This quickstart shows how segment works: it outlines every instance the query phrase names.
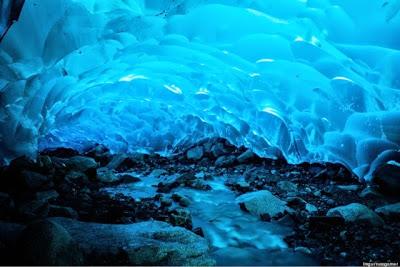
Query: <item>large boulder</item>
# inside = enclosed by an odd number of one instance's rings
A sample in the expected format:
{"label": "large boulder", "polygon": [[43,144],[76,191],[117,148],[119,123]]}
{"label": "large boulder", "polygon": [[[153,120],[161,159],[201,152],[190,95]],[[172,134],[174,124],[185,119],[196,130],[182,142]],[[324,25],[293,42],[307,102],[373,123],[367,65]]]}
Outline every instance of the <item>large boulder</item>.
{"label": "large boulder", "polygon": [[157,221],[151,221],[131,224],[117,225],[80,222],[75,220],[64,218],[53,218],[52,221],[63,226],[80,245],[84,253],[86,260],[85,264],[105,265],[103,264],[146,265],[168,265],[172,266],[181,265],[215,265],[214,260],[208,255],[209,251],[209,247],[207,241],[201,237],[181,227],[174,227],[166,223]]}
{"label": "large boulder", "polygon": [[347,222],[367,222],[373,225],[380,225],[384,223],[384,221],[373,211],[366,206],[358,203],[352,203],[345,206],[341,206],[334,208],[330,209],[327,213],[327,216],[336,216],[341,217]]}
{"label": "large boulder", "polygon": [[237,157],[237,161],[242,164],[243,163],[250,162],[257,159],[258,161],[259,157],[257,155],[250,150],[247,150],[241,154]]}
{"label": "large boulder", "polygon": [[202,146],[197,146],[190,149],[186,152],[186,156],[188,160],[192,160],[195,161],[199,160],[203,157],[204,153],[204,150]]}
{"label": "large boulder", "polygon": [[266,190],[263,190],[244,194],[240,196],[235,201],[241,205],[241,206],[252,214],[258,216],[264,215],[268,214],[270,217],[274,217],[280,214],[282,214],[286,211],[290,211],[286,204],[286,202],[281,200],[277,197],[273,195],[270,191]]}
{"label": "large boulder", "polygon": [[32,190],[38,190],[45,187],[50,182],[50,178],[49,177],[36,172],[24,170],[25,171],[22,171],[19,177],[20,181],[20,185],[27,189]]}
{"label": "large boulder", "polygon": [[89,172],[93,172],[98,167],[98,163],[92,158],[83,156],[73,156],[75,157],[71,157],[67,162],[66,160],[66,165],[68,169],[78,172],[82,172],[86,173]]}
{"label": "large boulder", "polygon": [[373,175],[372,182],[377,185],[382,193],[390,195],[399,195],[400,189],[400,163],[393,161],[389,161],[381,166],[375,171]]}
{"label": "large boulder", "polygon": [[17,245],[17,250],[20,257],[19,259],[22,264],[31,265],[42,265],[46,266],[51,265],[83,265],[83,259],[78,246],[67,231],[62,226],[50,220],[41,220],[33,223],[27,226],[22,232]]}
{"label": "large boulder", "polygon": [[400,202],[398,203],[392,204],[383,206],[376,209],[375,210],[378,214],[382,214],[382,215],[391,217],[396,218],[400,218]]}

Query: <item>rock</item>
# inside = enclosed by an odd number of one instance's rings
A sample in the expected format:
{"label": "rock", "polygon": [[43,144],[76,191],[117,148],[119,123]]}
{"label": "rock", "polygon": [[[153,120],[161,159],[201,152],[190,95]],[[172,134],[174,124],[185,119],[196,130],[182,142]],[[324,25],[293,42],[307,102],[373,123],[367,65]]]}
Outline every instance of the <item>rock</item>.
{"label": "rock", "polygon": [[286,215],[279,219],[278,222],[280,224],[285,226],[292,227],[296,224],[291,215],[287,214]]}
{"label": "rock", "polygon": [[400,218],[400,202],[398,203],[392,204],[383,206],[376,209],[374,210],[379,214],[381,214],[390,217]]}
{"label": "rock", "polygon": [[206,175],[204,171],[202,171],[195,174],[195,176],[196,178],[201,179],[206,179]]}
{"label": "rock", "polygon": [[81,172],[74,171],[70,171],[70,172],[66,174],[64,179],[69,182],[72,183],[77,184],[83,184],[88,183],[89,180],[86,174]]}
{"label": "rock", "polygon": [[337,216],[341,217],[347,222],[361,222],[359,221],[367,222],[373,225],[380,225],[384,223],[382,219],[375,212],[371,210],[366,206],[358,203],[353,203],[345,206],[341,206],[331,209],[327,212],[327,216]]}
{"label": "rock", "polygon": [[39,155],[38,158],[38,163],[41,169],[42,169],[48,172],[54,168],[54,166],[51,157],[46,155]]}
{"label": "rock", "polygon": [[206,184],[201,180],[195,177],[193,173],[185,173],[177,177],[169,177],[162,182],[159,183],[157,192],[166,193],[170,192],[173,189],[180,186],[184,186],[200,190],[210,190],[211,188],[210,186]]}
{"label": "rock", "polygon": [[111,161],[107,164],[107,168],[116,170],[119,172],[121,172],[129,170],[139,166],[142,166],[145,161],[149,156],[141,153],[134,153],[130,154],[120,154],[114,155],[114,156]]}
{"label": "rock", "polygon": [[37,171],[38,167],[36,163],[31,159],[27,157],[23,156],[21,157],[19,157],[11,161],[9,166],[8,169],[11,173],[14,173],[22,171],[22,170]]}
{"label": "rock", "polygon": [[311,216],[309,219],[309,223],[310,229],[315,231],[319,231],[331,228],[332,227],[343,227],[345,221],[342,217],[330,216]]}
{"label": "rock", "polygon": [[297,191],[297,185],[291,182],[287,181],[279,181],[277,184],[278,188],[279,188],[284,191],[289,192],[293,192]]}
{"label": "rock", "polygon": [[191,201],[186,197],[182,196],[179,201],[179,204],[183,207],[188,207],[191,203]]}
{"label": "rock", "polygon": [[97,169],[97,179],[99,182],[106,183],[114,183],[118,181],[119,181],[120,178],[111,170],[110,170],[107,168],[104,167],[102,168]]}
{"label": "rock", "polygon": [[160,198],[160,203],[162,207],[168,207],[172,205],[172,200],[169,198],[165,196],[164,196]]}
{"label": "rock", "polygon": [[315,206],[311,204],[307,203],[305,207],[305,210],[310,213],[313,213],[318,212],[318,208]]}
{"label": "rock", "polygon": [[400,163],[393,161],[389,161],[380,167],[375,171],[373,175],[372,182],[377,185],[382,193],[389,195],[395,195],[399,196],[400,188]]}
{"label": "rock", "polygon": [[149,175],[150,176],[159,177],[163,175],[167,174],[167,171],[163,169],[156,169],[152,171]]}
{"label": "rock", "polygon": [[228,167],[233,165],[236,161],[236,157],[232,155],[227,155],[229,156],[221,156],[216,160],[215,165],[215,166],[220,167]]}
{"label": "rock", "polygon": [[[86,223],[64,218],[52,218],[51,220],[63,226],[80,245],[87,259],[84,264],[91,265],[146,265],[189,266],[214,265],[215,261],[209,256],[209,249],[208,242],[201,237],[181,227],[174,227],[166,223],[157,221],[151,221],[124,225],[108,224]],[[127,256],[121,258],[121,253]],[[100,258],[104,260],[99,262]]]}
{"label": "rock", "polygon": [[103,145],[97,145],[85,153],[85,155],[93,158],[98,162],[100,163],[100,166],[106,166],[111,160],[112,156],[110,153],[109,149]]}
{"label": "rock", "polygon": [[184,227],[188,229],[192,229],[192,218],[190,213],[188,210],[180,208],[177,208],[170,213],[170,220],[171,224],[175,226],[179,226]]}
{"label": "rock", "polygon": [[47,201],[39,200],[34,200],[20,203],[17,205],[17,209],[18,215],[24,219],[29,220],[31,220],[39,218],[43,218],[47,217],[49,209],[49,205],[48,205]]}
{"label": "rock", "polygon": [[242,164],[245,163],[250,162],[256,159],[258,159],[257,155],[250,150],[246,150],[246,151],[242,153],[242,154],[237,157],[237,161]]}
{"label": "rock", "polygon": [[344,191],[357,191],[359,190],[359,186],[357,185],[338,185],[337,188]]}
{"label": "rock", "polygon": [[12,213],[15,208],[15,204],[13,200],[10,195],[6,193],[0,192],[0,218],[4,218],[7,217]]}
{"label": "rock", "polygon": [[229,151],[222,142],[218,142],[211,147],[211,152],[214,157],[217,158],[221,156],[229,153]]}
{"label": "rock", "polygon": [[78,214],[73,208],[69,207],[60,206],[56,205],[50,205],[49,208],[49,217],[65,217],[74,219],[78,219],[79,215]]}
{"label": "rock", "polygon": [[199,160],[203,157],[204,153],[204,150],[202,146],[197,146],[195,147],[190,149],[186,152],[186,156],[188,160],[198,161]]}
{"label": "rock", "polygon": [[95,172],[96,168],[98,167],[98,163],[92,158],[83,156],[74,156],[69,159],[66,163],[67,168],[74,171],[81,172],[88,174],[88,172],[92,172],[91,173]]}
{"label": "rock", "polygon": [[0,241],[8,246],[14,247],[16,244],[21,234],[21,233],[25,228],[25,226],[21,224],[5,222],[4,221],[0,221]]}
{"label": "rock", "polygon": [[286,199],[287,203],[288,206],[295,209],[304,209],[308,203],[306,201],[299,197],[290,197]]}
{"label": "rock", "polygon": [[368,186],[358,195],[363,198],[368,198],[372,199],[374,198],[379,199],[383,198],[383,196],[382,194],[378,192],[376,188],[372,186]]}
{"label": "rock", "polygon": [[36,190],[41,189],[46,187],[46,185],[50,182],[50,178],[46,176],[39,173],[25,170],[21,172],[20,177],[23,188],[24,187],[30,190]]}
{"label": "rock", "polygon": [[128,174],[124,174],[120,176],[119,179],[121,183],[126,184],[140,182],[141,180],[141,179]]}
{"label": "rock", "polygon": [[45,201],[45,202],[57,199],[59,196],[58,192],[55,190],[47,190],[49,191],[45,191],[37,192],[36,195],[36,199],[41,201]]}
{"label": "rock", "polygon": [[286,203],[275,196],[268,190],[259,191],[248,193],[242,195],[237,198],[236,201],[238,203],[253,215],[259,216],[263,214],[267,214],[271,217],[274,217],[285,212],[290,210],[286,205]]}
{"label": "rock", "polygon": [[293,250],[296,252],[299,252],[304,254],[311,255],[312,253],[310,249],[305,247],[297,247]]}
{"label": "rock", "polygon": [[83,259],[78,247],[68,232],[63,227],[56,223],[48,220],[42,220],[28,225],[22,232],[17,246],[20,254],[20,259],[22,264],[31,265],[42,265],[46,266],[51,265],[61,265],[65,266],[76,265],[83,265]]}

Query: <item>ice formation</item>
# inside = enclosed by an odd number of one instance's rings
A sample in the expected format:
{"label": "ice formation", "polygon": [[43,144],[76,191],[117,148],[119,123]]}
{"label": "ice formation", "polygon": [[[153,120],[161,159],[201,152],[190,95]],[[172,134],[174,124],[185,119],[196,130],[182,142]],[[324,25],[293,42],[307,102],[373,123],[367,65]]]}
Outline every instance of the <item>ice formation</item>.
{"label": "ice formation", "polygon": [[170,153],[176,146],[196,141],[208,136],[222,136],[234,143],[252,148],[261,155],[274,156],[278,147],[290,162],[327,160],[343,162],[361,176],[367,175],[372,162],[382,154],[399,149],[400,141],[400,0],[110,0],[26,0],[19,20],[13,24],[0,44],[0,155],[5,161],[21,155],[35,155],[38,149],[63,145],[80,148],[94,142],[102,143],[119,152],[140,150]]}

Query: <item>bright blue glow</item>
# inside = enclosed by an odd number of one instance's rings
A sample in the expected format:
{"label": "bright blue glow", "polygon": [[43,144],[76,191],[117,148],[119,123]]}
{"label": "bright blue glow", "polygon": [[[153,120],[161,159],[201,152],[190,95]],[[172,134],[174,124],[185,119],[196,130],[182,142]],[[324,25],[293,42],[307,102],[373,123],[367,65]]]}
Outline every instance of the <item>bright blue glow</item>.
{"label": "bright blue glow", "polygon": [[7,159],[24,154],[32,155],[40,148],[64,145],[79,148],[93,142],[103,143],[116,151],[146,151],[169,152],[175,145],[216,135],[228,138],[233,143],[246,145],[262,155],[274,156],[274,147],[278,147],[291,162],[323,160],[338,160],[350,166],[361,176],[368,172],[368,167],[383,151],[399,149],[400,139],[400,37],[400,0],[177,0],[173,1],[143,0],[27,0],[19,21],[13,25],[0,46],[0,87],[2,105],[0,113],[1,155]]}

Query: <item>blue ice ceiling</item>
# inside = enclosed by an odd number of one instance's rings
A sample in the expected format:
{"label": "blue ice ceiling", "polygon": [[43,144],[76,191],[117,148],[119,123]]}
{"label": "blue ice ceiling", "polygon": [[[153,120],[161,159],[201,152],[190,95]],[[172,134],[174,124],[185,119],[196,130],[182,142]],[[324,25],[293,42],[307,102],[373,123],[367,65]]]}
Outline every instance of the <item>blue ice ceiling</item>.
{"label": "blue ice ceiling", "polygon": [[228,138],[233,143],[250,147],[262,155],[276,156],[278,148],[292,162],[324,160],[342,161],[363,177],[378,156],[400,148],[400,0],[118,0],[26,0],[19,21],[13,24],[0,45],[0,156],[7,160],[22,155],[34,155],[39,149],[58,146],[81,148],[93,142],[103,143],[117,152],[140,151],[170,152],[177,146],[215,135]]}

